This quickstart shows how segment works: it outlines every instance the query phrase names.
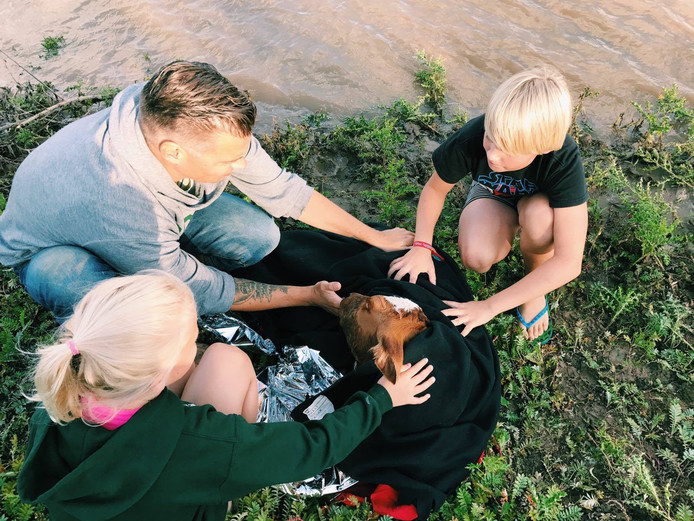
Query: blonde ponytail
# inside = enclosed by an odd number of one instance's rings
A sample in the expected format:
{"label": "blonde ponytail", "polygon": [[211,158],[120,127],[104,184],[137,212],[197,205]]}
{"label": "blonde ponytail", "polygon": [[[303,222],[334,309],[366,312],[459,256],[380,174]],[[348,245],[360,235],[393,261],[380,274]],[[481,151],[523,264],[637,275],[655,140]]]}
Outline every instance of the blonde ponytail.
{"label": "blonde ponytail", "polygon": [[140,274],[109,279],[98,284],[76,305],[74,313],[57,331],[56,343],[39,347],[37,354],[39,358],[34,371],[36,394],[29,399],[42,402],[53,420],[61,424],[83,416],[81,398],[94,398],[101,404],[118,410],[128,404],[149,399],[155,383],[166,377],[178,360],[180,353],[196,330],[197,313],[193,293],[182,281],[164,272],[149,270]]}
{"label": "blonde ponytail", "polygon": [[[43,401],[50,416],[59,423],[65,423],[81,416],[81,408],[78,397],[84,392],[80,385],[76,367],[78,368],[79,360],[72,357],[81,355],[73,355],[66,341],[55,344],[41,347],[36,353],[40,357],[35,369],[34,377],[36,388],[36,395],[31,398]],[[46,400],[40,400],[42,396],[52,398]]]}

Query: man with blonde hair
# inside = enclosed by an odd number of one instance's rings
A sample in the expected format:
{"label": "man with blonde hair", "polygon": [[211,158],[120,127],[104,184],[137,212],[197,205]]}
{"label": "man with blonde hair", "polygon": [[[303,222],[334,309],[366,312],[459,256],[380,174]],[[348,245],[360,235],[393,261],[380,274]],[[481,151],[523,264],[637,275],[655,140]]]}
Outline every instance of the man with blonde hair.
{"label": "man with blonde hair", "polygon": [[564,77],[549,67],[539,67],[516,74],[504,82],[493,94],[486,113],[470,121],[451,136],[433,153],[434,173],[423,189],[418,206],[414,245],[407,254],[393,261],[389,272],[399,280],[407,275],[413,283],[421,273],[427,273],[432,283],[436,283],[431,249],[434,229],[448,192],[466,175],[471,175],[472,183],[459,222],[459,247],[462,261],[466,268],[482,273],[507,256],[516,235],[520,229],[520,248],[527,274],[516,283],[485,300],[460,303],[450,302],[451,308],[444,311],[456,325],[465,324],[462,334],[467,335],[471,329],[487,322],[499,313],[515,308],[527,338],[545,343],[550,340],[552,332],[545,295],[572,280],[580,274],[588,223],[585,175],[578,147],[568,134],[572,113],[570,96]]}
{"label": "man with blonde hair", "polygon": [[[370,228],[319,194],[297,175],[279,167],[262,148],[252,132],[257,110],[253,102],[208,63],[177,61],[162,67],[147,83],[129,86],[116,96],[111,107],[69,124],[32,152],[17,170],[5,211],[0,216],[0,263],[14,268],[30,295],[62,320],[71,314],[73,306],[96,282],[120,274],[131,274],[144,269],[161,269],[183,280],[193,291],[200,314],[221,313],[231,308],[248,310],[314,304],[334,311],[339,303],[339,284],[323,282],[307,287],[273,286],[230,277],[227,271],[255,263],[274,249],[279,242],[279,231],[272,217],[290,216],[321,229],[358,238],[385,250],[399,250],[412,244],[412,232],[399,228],[383,231]],[[224,192],[229,181],[254,201],[260,208]]]}

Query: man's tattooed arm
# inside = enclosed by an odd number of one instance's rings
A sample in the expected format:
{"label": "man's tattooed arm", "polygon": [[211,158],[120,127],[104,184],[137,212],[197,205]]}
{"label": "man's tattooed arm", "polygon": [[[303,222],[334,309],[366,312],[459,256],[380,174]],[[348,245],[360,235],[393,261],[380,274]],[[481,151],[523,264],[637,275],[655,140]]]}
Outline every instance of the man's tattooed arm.
{"label": "man's tattooed arm", "polygon": [[236,285],[236,290],[233,307],[254,301],[258,303],[271,302],[275,293],[278,292],[287,295],[289,291],[289,286],[283,285],[273,285],[239,278],[235,279]]}
{"label": "man's tattooed arm", "polygon": [[231,310],[242,311],[254,311],[297,306],[308,306],[313,305],[321,307],[332,314],[336,314],[342,299],[335,292],[340,289],[340,284],[336,282],[321,281],[311,286],[300,286],[274,285],[236,278],[236,291]]}

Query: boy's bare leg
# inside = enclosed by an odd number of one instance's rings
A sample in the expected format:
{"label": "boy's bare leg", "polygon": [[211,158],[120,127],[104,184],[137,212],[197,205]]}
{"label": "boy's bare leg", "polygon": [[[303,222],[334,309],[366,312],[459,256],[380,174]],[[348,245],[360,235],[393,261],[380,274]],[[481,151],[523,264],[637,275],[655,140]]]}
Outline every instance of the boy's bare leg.
{"label": "boy's bare leg", "polygon": [[[536,194],[521,199],[518,203],[518,216],[521,229],[520,238],[520,248],[524,261],[526,273],[529,273],[548,260],[554,255],[554,247],[553,230],[554,214],[547,197],[543,194]],[[541,296],[522,304],[519,308],[522,315],[529,323],[545,306],[545,297]],[[549,327],[549,314],[547,313],[525,332],[528,339],[533,340],[542,334]]]}
{"label": "boy's bare leg", "polygon": [[463,209],[459,222],[459,247],[462,261],[465,267],[479,273],[484,273],[489,270],[491,266],[504,258],[510,250],[516,233],[519,227],[518,216],[514,209],[500,202],[487,198],[474,200]]}
{"label": "boy's bare leg", "polygon": [[240,348],[220,343],[216,343],[207,348],[197,367],[189,378],[182,395],[182,399],[199,405],[210,404],[218,411],[228,414],[241,414],[250,424],[256,421],[258,410],[258,399],[257,382],[254,369],[247,355]]}

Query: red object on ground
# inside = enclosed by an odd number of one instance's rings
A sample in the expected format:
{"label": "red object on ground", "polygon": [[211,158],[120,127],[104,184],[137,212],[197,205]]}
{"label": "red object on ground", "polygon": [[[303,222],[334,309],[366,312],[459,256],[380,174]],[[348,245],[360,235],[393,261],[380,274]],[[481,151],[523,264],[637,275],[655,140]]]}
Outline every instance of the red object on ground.
{"label": "red object on ground", "polygon": [[483,451],[480,456],[477,462],[478,464],[482,463],[483,460],[485,456],[485,452]]}
{"label": "red object on ground", "polygon": [[417,517],[417,512],[414,505],[402,505],[398,504],[399,492],[388,485],[380,484],[371,495],[371,500],[374,512],[383,515],[387,515],[395,519],[403,521],[414,521]]}
{"label": "red object on ground", "polygon": [[364,502],[365,498],[348,492],[342,492],[335,497],[335,501],[351,507],[355,507]]}
{"label": "red object on ground", "polygon": [[365,496],[369,495],[372,504],[372,508],[374,512],[380,515],[387,515],[400,521],[413,521],[418,517],[415,505],[402,505],[398,504],[398,500],[399,492],[388,485],[382,484],[376,486],[360,483],[358,483],[339,494],[334,500],[338,502],[354,508],[365,501]]}

